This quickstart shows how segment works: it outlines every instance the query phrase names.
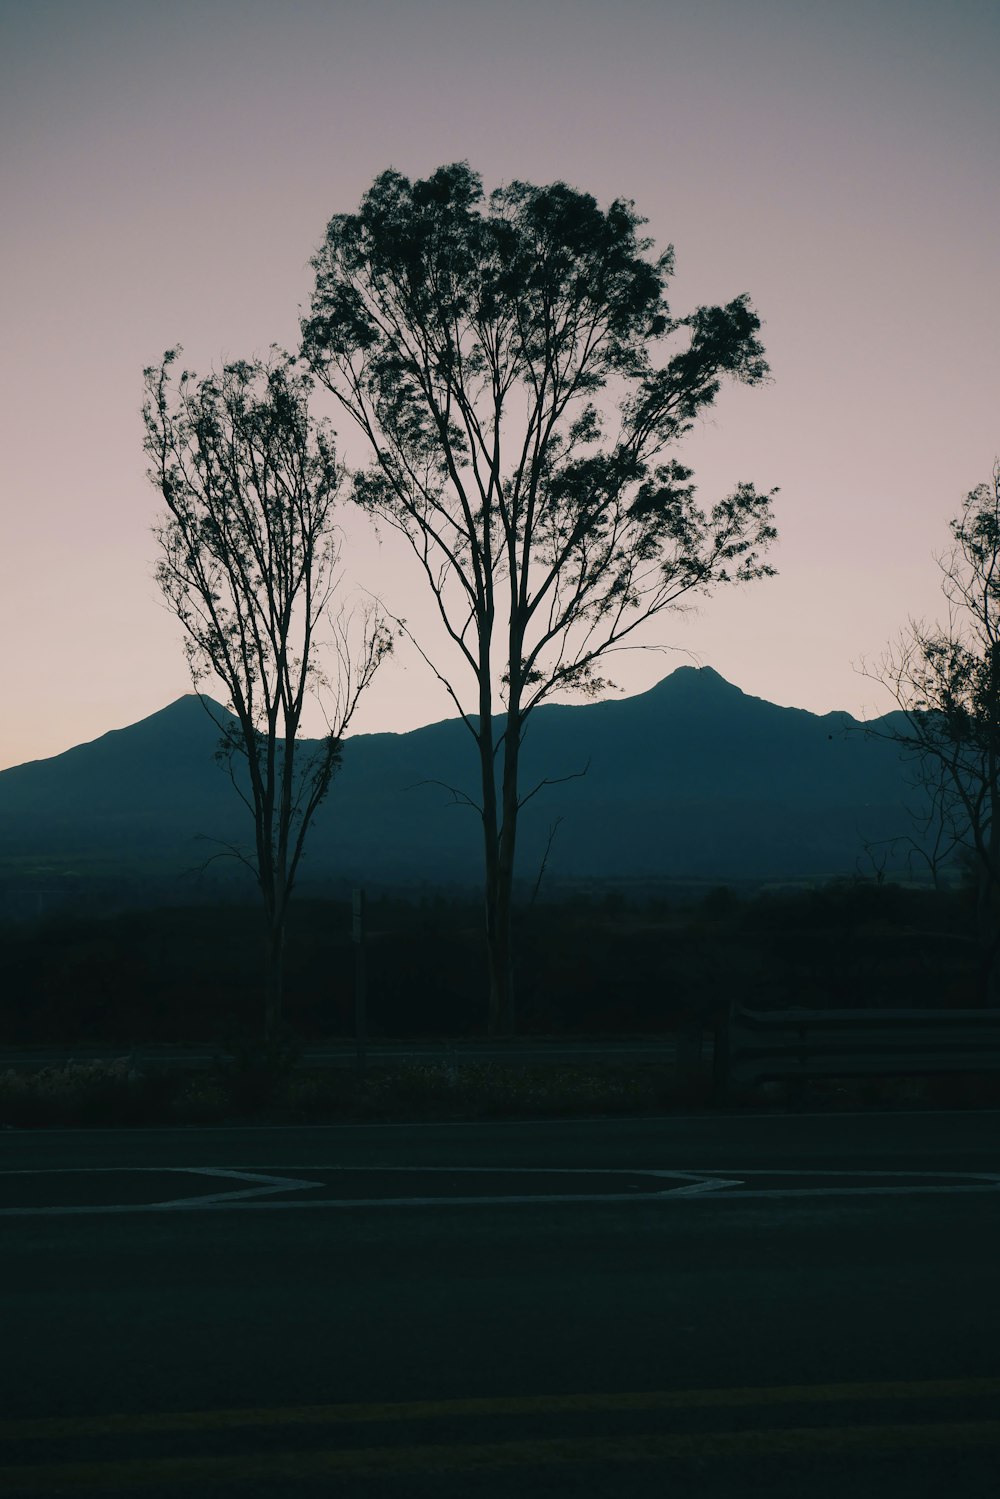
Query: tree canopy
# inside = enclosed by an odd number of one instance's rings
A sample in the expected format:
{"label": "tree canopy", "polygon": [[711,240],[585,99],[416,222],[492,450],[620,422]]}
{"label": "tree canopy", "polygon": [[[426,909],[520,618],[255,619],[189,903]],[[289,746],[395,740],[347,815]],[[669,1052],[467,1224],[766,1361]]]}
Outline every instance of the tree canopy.
{"label": "tree canopy", "polygon": [[[316,287],[302,329],[305,359],[368,439],[372,463],[354,478],[354,497],[367,511],[399,530],[412,547],[465,676],[417,641],[476,740],[480,759],[493,1020],[504,1029],[510,1026],[509,924],[518,810],[535,792],[518,786],[519,748],[528,714],[554,692],[600,693],[608,684],[600,669],[609,652],[631,643],[639,626],[693,594],[770,573],[762,555],[774,537],[769,495],[744,482],[705,511],[696,504],[691,470],[667,452],[714,401],[725,378],[756,385],[767,376],[757,316],[746,296],[675,317],[665,296],[674,254],[656,254],[632,203],[619,199],[603,210],[593,197],[559,182],[541,187],[517,180],[486,195],[480,178],[466,163],[454,163],[416,182],[391,169],[377,177],[355,213],[334,216],[316,258]],[[495,743],[493,713],[502,704],[506,725]],[[494,782],[498,755],[503,790]]]}
{"label": "tree canopy", "polygon": [[[212,675],[224,686],[232,718],[220,721],[220,757],[253,818],[254,850],[225,847],[252,869],[263,895],[268,921],[268,1033],[274,1033],[280,1011],[282,945],[286,912],[310,823],[330,788],[347,724],[391,641],[376,612],[369,607],[354,624],[345,609],[331,610],[338,579],[339,543],[335,517],[344,479],[329,424],[313,419],[308,408],[312,379],[296,360],[276,349],[267,360],[235,361],[204,380],[184,369],[174,384],[175,348],[145,372],[146,398],[143,410],[150,479],[164,498],[167,514],[154,531],[161,551],[156,573],[161,592],[185,631],[185,647],[195,688]],[[327,734],[307,748],[298,739],[309,696],[318,697],[327,715]]]}
{"label": "tree canopy", "polygon": [[[767,376],[757,317],[746,296],[674,318],[665,297],[674,253],[655,256],[632,204],[619,199],[603,212],[592,197],[559,183],[544,188],[517,181],[485,197],[479,176],[461,162],[414,183],[392,170],[378,177],[355,214],[335,216],[315,261],[316,283],[310,314],[303,322],[303,347],[312,366],[369,438],[375,462],[356,482],[355,498],[408,536],[442,605],[445,627],[477,678],[486,667],[531,687],[520,712],[560,689],[602,690],[596,662],[643,622],[693,590],[768,573],[760,555],[774,536],[767,496],[744,484],[706,513],[695,504],[690,469],[665,454],[716,396],[725,377],[756,385]],[[487,664],[485,645],[498,646]]]}

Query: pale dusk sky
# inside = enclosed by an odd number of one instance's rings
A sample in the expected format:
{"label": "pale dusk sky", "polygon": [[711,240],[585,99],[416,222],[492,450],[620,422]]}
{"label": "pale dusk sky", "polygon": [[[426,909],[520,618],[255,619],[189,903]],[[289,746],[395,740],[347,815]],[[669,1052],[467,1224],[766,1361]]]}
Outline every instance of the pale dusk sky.
{"label": "pale dusk sky", "polygon": [[[615,657],[614,677],[624,693],[640,692],[685,661],[710,665],[748,693],[816,711],[882,712],[890,705],[855,667],[879,653],[907,616],[938,613],[937,553],[966,491],[988,478],[1000,447],[1000,93],[1000,8],[994,2],[808,4],[798,0],[523,0],[370,0],[366,5],[329,0],[0,0],[0,453],[0,767],[46,756],[152,713],[190,688],[177,624],[158,599],[150,527],[161,506],[143,474],[142,369],[178,341],[195,370],[297,341],[299,311],[310,299],[312,255],[333,212],[352,211],[374,176],[390,165],[414,177],[466,158],[490,187],[511,179],[564,180],[599,199],[633,198],[658,246],[675,244],[674,312],[748,292],[759,312],[774,382],[760,390],[729,390],[677,454],[692,466],[705,505],[745,479],[779,489],[777,579],[713,595],[693,614],[663,617],[643,638],[669,649]],[[353,731],[405,730],[452,713],[415,652],[402,647],[371,688]],[[413,622],[423,610],[420,580],[406,555],[348,514],[344,565],[349,586],[377,591]]]}

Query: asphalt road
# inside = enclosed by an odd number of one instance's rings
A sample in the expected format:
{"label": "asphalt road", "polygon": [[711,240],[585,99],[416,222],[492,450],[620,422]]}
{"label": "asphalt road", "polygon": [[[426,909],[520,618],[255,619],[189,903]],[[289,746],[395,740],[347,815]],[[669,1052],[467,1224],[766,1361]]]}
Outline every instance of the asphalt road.
{"label": "asphalt road", "polygon": [[0,1136],[0,1490],[6,1494],[285,1495],[468,1495],[609,1495],[777,1496],[995,1496],[1000,1465],[1000,1113],[741,1115],[618,1121],[288,1129],[6,1132]]}

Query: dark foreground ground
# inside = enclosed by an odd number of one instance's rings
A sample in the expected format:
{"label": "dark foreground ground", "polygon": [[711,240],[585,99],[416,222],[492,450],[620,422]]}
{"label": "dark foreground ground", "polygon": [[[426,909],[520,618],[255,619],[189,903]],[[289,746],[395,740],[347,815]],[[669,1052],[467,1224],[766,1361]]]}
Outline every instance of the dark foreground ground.
{"label": "dark foreground ground", "polygon": [[1000,1112],[700,1116],[584,1122],[131,1131],[8,1131],[0,1136],[0,1490],[5,1494],[172,1495],[505,1496],[833,1496],[994,1499],[1000,1454]]}

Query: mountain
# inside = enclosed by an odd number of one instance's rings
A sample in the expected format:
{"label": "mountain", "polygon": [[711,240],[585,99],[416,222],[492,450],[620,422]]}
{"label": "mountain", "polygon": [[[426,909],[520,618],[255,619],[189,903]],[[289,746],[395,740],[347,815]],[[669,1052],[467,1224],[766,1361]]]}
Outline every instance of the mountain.
{"label": "mountain", "polygon": [[[909,831],[909,792],[895,746],[869,736],[846,712],[819,716],[749,696],[710,669],[682,666],[647,692],[623,700],[540,707],[529,720],[522,757],[524,792],[543,779],[551,780],[523,809],[519,838],[519,873],[533,881],[554,821],[561,819],[549,853],[546,879],[772,879],[853,874],[864,842]],[[0,772],[0,858],[33,867],[52,861],[160,871],[171,878],[206,859],[216,846],[198,837],[249,845],[249,815],[214,756],[219,734],[204,706],[221,716],[219,705],[189,694],[140,722],[58,755]],[[469,732],[457,718],[401,734],[356,735],[345,742],[342,767],[307,839],[303,877],[375,884],[474,883],[481,873],[478,817],[445,787],[475,798],[477,765]]]}

